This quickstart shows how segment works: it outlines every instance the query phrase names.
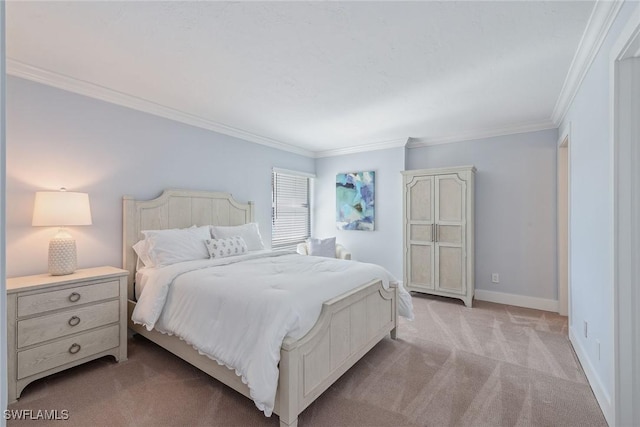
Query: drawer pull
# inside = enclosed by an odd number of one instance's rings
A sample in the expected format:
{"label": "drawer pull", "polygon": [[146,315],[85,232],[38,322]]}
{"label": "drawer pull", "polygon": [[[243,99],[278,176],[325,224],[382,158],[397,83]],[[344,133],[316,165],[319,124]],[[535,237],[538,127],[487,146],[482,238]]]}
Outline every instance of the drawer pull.
{"label": "drawer pull", "polygon": [[79,293],[75,292],[74,292],[70,294],[68,298],[70,302],[77,302],[79,299],[80,301],[81,296]]}
{"label": "drawer pull", "polygon": [[69,319],[68,324],[73,327],[79,324],[81,319],[77,316],[73,316]]}
{"label": "drawer pull", "polygon": [[68,353],[74,354],[78,353],[81,349],[81,345],[75,343],[71,345],[68,351],[70,352]]}

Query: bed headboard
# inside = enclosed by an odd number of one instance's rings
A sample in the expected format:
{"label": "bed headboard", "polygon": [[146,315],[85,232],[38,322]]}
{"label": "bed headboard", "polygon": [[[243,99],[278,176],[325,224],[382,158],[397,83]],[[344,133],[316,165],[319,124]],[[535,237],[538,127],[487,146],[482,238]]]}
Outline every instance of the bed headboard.
{"label": "bed headboard", "polygon": [[165,191],[157,198],[150,200],[135,200],[130,196],[123,196],[123,268],[129,271],[128,281],[129,299],[133,299],[133,286],[137,257],[132,246],[143,237],[141,230],[153,230],[175,228],[185,228],[194,225],[240,225],[254,221],[254,205],[252,201],[245,204],[237,202],[230,193],[171,189]]}

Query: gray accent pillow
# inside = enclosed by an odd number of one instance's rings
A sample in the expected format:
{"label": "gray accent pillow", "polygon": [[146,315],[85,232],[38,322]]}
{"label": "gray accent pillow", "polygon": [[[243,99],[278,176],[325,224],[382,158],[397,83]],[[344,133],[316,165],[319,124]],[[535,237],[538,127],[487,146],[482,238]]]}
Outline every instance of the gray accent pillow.
{"label": "gray accent pillow", "polygon": [[336,250],[335,237],[334,237],[324,239],[310,238],[308,242],[309,248],[309,255],[314,256],[320,256],[332,258],[335,258]]}

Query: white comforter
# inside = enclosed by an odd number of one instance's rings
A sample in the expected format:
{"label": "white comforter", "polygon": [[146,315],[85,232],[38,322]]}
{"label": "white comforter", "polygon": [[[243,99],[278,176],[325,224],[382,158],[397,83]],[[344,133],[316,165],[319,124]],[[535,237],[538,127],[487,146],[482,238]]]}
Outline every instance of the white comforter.
{"label": "white comforter", "polygon": [[[323,302],[375,279],[382,279],[384,287],[388,289],[389,282],[395,280],[388,271],[378,265],[343,260],[305,256],[283,251],[269,251],[215,260],[203,260],[184,262],[156,269],[145,269],[139,276],[144,286],[131,319],[149,330],[155,328],[161,332],[178,336],[203,354],[235,371],[249,387],[251,396],[257,407],[269,417],[272,413],[278,380],[278,367],[281,346],[285,337],[300,338],[310,330],[318,319]],[[411,297],[400,285],[399,314],[413,319]]]}

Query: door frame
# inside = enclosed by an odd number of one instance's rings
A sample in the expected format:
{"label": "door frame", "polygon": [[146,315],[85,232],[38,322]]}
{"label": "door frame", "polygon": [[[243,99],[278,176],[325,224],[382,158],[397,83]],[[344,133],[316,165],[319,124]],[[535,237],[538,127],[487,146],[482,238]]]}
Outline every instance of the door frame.
{"label": "door frame", "polygon": [[640,425],[640,408],[636,405],[640,398],[640,313],[636,310],[640,305],[640,269],[635,265],[640,253],[640,184],[640,173],[635,166],[640,162],[640,126],[632,119],[640,114],[640,19],[640,7],[636,7],[612,48],[610,59],[610,120],[612,159],[613,216],[613,307],[614,365],[613,416],[612,425]]}
{"label": "door frame", "polygon": [[568,316],[568,325],[572,326],[571,297],[571,184],[571,123],[569,123],[566,130],[561,136],[558,141],[557,152],[557,272],[558,294],[558,313],[564,316]]}
{"label": "door frame", "polygon": [[[0,317],[0,408],[3,412],[7,408],[8,400],[7,339],[7,318],[4,314],[6,312],[6,260],[5,256],[6,248],[6,232],[5,234],[6,222],[6,110],[5,106],[6,102],[6,64],[5,45],[6,41],[5,32],[5,2],[0,2],[0,190],[0,302],[0,313],[4,313]],[[3,416],[0,422],[0,426],[4,426],[6,423]]]}

